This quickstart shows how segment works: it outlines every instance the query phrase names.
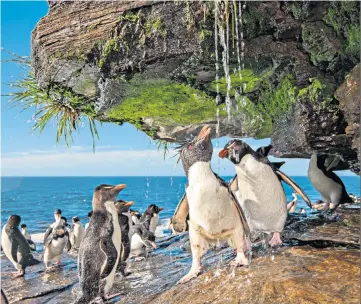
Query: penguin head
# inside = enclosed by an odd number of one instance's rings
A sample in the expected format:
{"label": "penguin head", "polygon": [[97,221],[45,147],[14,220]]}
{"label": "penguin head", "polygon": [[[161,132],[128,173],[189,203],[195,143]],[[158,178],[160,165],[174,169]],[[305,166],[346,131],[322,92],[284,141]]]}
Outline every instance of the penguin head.
{"label": "penguin head", "polygon": [[18,227],[21,221],[21,217],[18,215],[11,215],[10,217],[9,215],[8,222],[6,222],[10,225],[8,226],[14,227]]}
{"label": "penguin head", "polygon": [[120,191],[124,189],[127,186],[124,184],[120,184],[113,186],[114,185],[102,184],[95,188],[93,196],[93,209],[102,209],[102,207],[101,207],[105,202],[110,201],[116,201],[116,198]]}
{"label": "penguin head", "polygon": [[139,219],[141,217],[140,212],[139,212],[135,210],[129,209],[129,213],[133,216],[135,216]]}
{"label": "penguin head", "polygon": [[256,150],[256,152],[257,152],[264,156],[268,156],[268,155],[270,151],[273,147],[272,145],[268,145],[268,146],[261,147]]}
{"label": "penguin head", "polygon": [[204,126],[201,130],[198,136],[191,141],[186,143],[181,146],[180,157],[184,170],[187,174],[190,167],[197,162],[210,162],[212,157],[213,152],[213,148],[210,137],[211,128],[208,126]]}
{"label": "penguin head", "polygon": [[124,213],[129,211],[129,208],[134,205],[134,202],[132,201],[127,202],[127,201],[122,200],[118,200],[115,202],[115,206],[117,210],[118,214]]}
{"label": "penguin head", "polygon": [[78,216],[74,216],[72,219],[72,222],[75,223],[80,222],[80,220]]}
{"label": "penguin head", "polygon": [[146,213],[152,215],[157,214],[161,211],[165,209],[157,206],[158,205],[152,204],[150,205],[149,205],[146,211]]}
{"label": "penguin head", "polygon": [[251,147],[247,144],[240,140],[236,139],[228,142],[223,149],[219,152],[219,157],[222,158],[226,158],[226,157],[230,160],[235,164],[239,164],[244,156],[248,154],[253,154],[255,153]]}

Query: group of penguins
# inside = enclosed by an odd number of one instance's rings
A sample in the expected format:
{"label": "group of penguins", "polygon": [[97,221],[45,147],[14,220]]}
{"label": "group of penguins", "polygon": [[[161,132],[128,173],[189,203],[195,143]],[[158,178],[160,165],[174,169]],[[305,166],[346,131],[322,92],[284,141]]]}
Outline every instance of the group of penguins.
{"label": "group of penguins", "polygon": [[[179,156],[188,180],[185,193],[179,203],[171,220],[170,227],[175,234],[188,231],[192,255],[191,270],[177,283],[184,283],[199,275],[201,268],[201,259],[211,244],[225,241],[235,249],[235,257],[230,264],[235,266],[248,265],[250,260],[246,256],[251,250],[253,235],[263,233],[267,246],[276,247],[282,244],[281,236],[286,220],[288,212],[295,209],[295,199],[287,205],[286,196],[281,181],[285,182],[294,189],[294,198],[298,193],[311,209],[334,211],[340,204],[354,202],[347,193],[344,185],[341,180],[334,172],[340,165],[340,159],[315,154],[311,157],[308,174],[311,183],[321,194],[323,200],[313,205],[303,190],[288,176],[279,169],[285,162],[270,162],[267,156],[273,146],[261,147],[255,151],[246,143],[238,139],[230,140],[218,154],[220,158],[230,160],[235,166],[236,175],[229,184],[212,171],[211,164],[213,149],[210,126],[204,126],[196,137],[182,144],[179,148]],[[91,219],[79,245],[78,258],[78,270],[81,293],[74,304],[92,303],[99,300],[103,301],[117,295],[109,295],[117,272],[127,276],[126,263],[131,251],[135,253],[145,247],[156,247],[154,234],[157,224],[159,211],[163,209],[151,204],[139,220],[128,210],[134,203],[116,199],[118,194],[125,188],[125,184],[113,185],[102,184],[94,189]],[[55,242],[67,242],[66,233],[61,220],[51,228],[52,239],[50,243],[55,247]],[[20,219],[11,217],[3,229],[9,234],[20,223]],[[30,261],[25,265],[31,265],[32,260],[28,255],[24,258]],[[20,265],[22,260],[17,260]]]}

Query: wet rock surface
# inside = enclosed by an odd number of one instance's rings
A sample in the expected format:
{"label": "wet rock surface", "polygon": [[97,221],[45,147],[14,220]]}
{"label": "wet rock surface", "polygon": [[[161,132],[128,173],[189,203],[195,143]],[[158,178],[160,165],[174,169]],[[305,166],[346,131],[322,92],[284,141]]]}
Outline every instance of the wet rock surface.
{"label": "wet rock surface", "polygon": [[[356,130],[360,112],[342,102],[344,98],[334,98],[335,91],[344,81],[346,76],[359,62],[359,29],[356,24],[359,19],[359,3],[313,2],[249,2],[242,8],[244,48],[240,79],[237,72],[238,67],[236,38],[230,32],[229,55],[229,68],[232,87],[230,94],[232,109],[232,119],[228,120],[224,105],[226,98],[226,87],[222,58],[223,47],[218,44],[220,105],[215,105],[216,87],[214,16],[214,3],[206,1],[126,1],[105,2],[87,1],[50,1],[50,11],[34,29],[32,39],[32,54],[33,66],[39,86],[52,92],[53,97],[60,90],[66,89],[69,103],[79,111],[103,121],[108,121],[120,124],[128,122],[155,138],[179,142],[197,132],[201,126],[207,123],[215,128],[219,121],[219,135],[266,137],[271,135],[277,157],[308,157],[314,152],[322,152],[340,156],[354,172],[358,173],[359,134]],[[229,12],[230,24],[235,21],[233,7]],[[352,85],[348,90],[357,91],[358,85],[349,81]],[[81,105],[71,103],[81,98]],[[219,19],[224,23],[226,14]]]}
{"label": "wet rock surface", "polygon": [[[191,262],[188,233],[162,238],[157,241],[158,249],[150,253],[144,261],[130,261],[129,270],[132,274],[125,278],[117,277],[111,293],[121,292],[121,295],[111,300],[109,303],[265,303],[359,303],[360,249],[359,230],[360,226],[359,204],[340,208],[333,215],[313,213],[307,216],[295,214],[289,216],[284,233],[284,247],[275,250],[265,249],[262,240],[253,244],[252,261],[251,266],[235,269],[227,265],[234,256],[233,249],[221,246],[210,251],[203,260],[203,275],[184,285],[175,284],[189,270]],[[64,254],[61,268],[46,273],[42,264],[28,269],[25,278],[13,279],[9,273],[15,269],[3,255],[1,259],[2,287],[11,303],[72,303],[79,293],[79,289],[76,265],[76,255]],[[35,255],[40,259],[40,252]]]}

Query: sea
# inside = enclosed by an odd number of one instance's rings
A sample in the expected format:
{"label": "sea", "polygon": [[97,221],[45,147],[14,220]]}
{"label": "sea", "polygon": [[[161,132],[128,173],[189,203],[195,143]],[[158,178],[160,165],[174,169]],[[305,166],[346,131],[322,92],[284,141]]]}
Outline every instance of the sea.
{"label": "sea", "polygon": [[[72,216],[78,216],[83,224],[88,222],[87,214],[91,210],[93,189],[100,184],[108,184],[112,185],[123,183],[128,186],[118,195],[119,199],[135,201],[133,208],[143,213],[150,204],[155,204],[165,209],[160,212],[160,224],[157,230],[157,236],[164,236],[172,233],[168,229],[169,222],[179,201],[184,193],[187,181],[186,177],[160,177],[1,177],[1,227],[5,224],[10,215],[16,214],[21,216],[21,222],[26,224],[30,233],[43,233],[54,220],[53,213],[56,208],[62,209],[62,215],[66,217],[70,224]],[[313,187],[306,176],[294,176],[293,178],[306,193],[312,202],[320,199],[320,195]],[[360,197],[360,178],[356,176],[343,176],[342,179],[348,192]],[[292,190],[288,185],[283,185],[289,202],[292,198]],[[297,208],[305,208],[307,213],[309,209],[299,196]],[[230,181],[233,177],[223,177],[226,181]]]}

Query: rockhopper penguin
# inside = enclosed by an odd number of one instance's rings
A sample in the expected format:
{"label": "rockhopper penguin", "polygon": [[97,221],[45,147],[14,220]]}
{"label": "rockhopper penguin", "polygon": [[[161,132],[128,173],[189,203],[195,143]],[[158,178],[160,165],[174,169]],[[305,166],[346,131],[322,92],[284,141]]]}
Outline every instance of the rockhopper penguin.
{"label": "rockhopper penguin", "polygon": [[238,188],[237,195],[242,207],[245,212],[250,228],[251,232],[258,232],[273,233],[272,237],[269,243],[272,247],[277,246],[282,244],[280,234],[284,227],[287,215],[286,200],[285,193],[280,180],[281,179],[291,186],[309,205],[311,204],[307,196],[299,186],[290,178],[278,169],[278,167],[269,162],[266,156],[253,150],[249,145],[240,140],[232,140],[225,145],[224,149],[219,152],[219,157],[223,158],[227,158],[235,164],[235,169],[237,174]]}
{"label": "rockhopper penguin", "polygon": [[313,206],[314,209],[323,210],[328,210],[329,208],[332,210],[336,209],[340,204],[349,203],[353,203],[353,201],[347,193],[346,188],[344,184],[340,178],[332,171],[333,168],[332,163],[327,166],[327,169],[325,164],[330,158],[326,155],[321,155],[313,154],[310,161],[308,171],[308,177],[311,183],[317,191],[321,194],[323,203],[319,204]]}
{"label": "rockhopper penguin", "polygon": [[89,303],[99,297],[104,300],[115,296],[116,295],[108,296],[108,293],[113,286],[114,280],[122,254],[122,239],[117,210],[115,206],[116,198],[120,191],[126,187],[123,183],[115,186],[103,184],[95,188],[93,196],[92,205],[93,213],[89,224],[79,250],[78,261],[78,271],[81,291],[81,295],[74,303],[81,304]]}
{"label": "rockhopper penguin", "polygon": [[183,144],[180,149],[180,156],[184,170],[188,179],[188,185],[186,189],[187,203],[188,207],[178,208],[173,218],[180,218],[177,213],[182,210],[183,218],[187,217],[185,210],[189,209],[189,233],[192,255],[192,265],[189,273],[182,278],[179,283],[187,282],[199,274],[201,266],[201,257],[207,252],[210,243],[218,242],[220,240],[227,240],[230,245],[238,251],[236,257],[230,264],[238,266],[250,264],[244,253],[248,245],[249,228],[241,208],[236,198],[226,183],[211,170],[211,160],[213,151],[213,147],[210,138],[210,133],[211,129],[207,126],[204,126],[197,137],[193,141]]}
{"label": "rockhopper penguin", "polygon": [[133,233],[133,223],[131,214],[129,212],[129,208],[134,205],[134,202],[132,201],[127,202],[123,200],[116,200],[115,205],[118,215],[119,223],[121,231],[122,245],[122,255],[119,262],[118,266],[118,270],[125,276],[131,274],[125,270],[127,265],[126,264],[126,260],[128,259],[131,249],[131,237]]}
{"label": "rockhopper penguin", "polygon": [[3,250],[6,256],[12,263],[17,270],[15,274],[17,277],[24,276],[26,267],[35,265],[41,262],[37,260],[31,255],[31,250],[27,241],[19,229],[19,225],[21,221],[20,216],[16,215],[11,215],[3,228],[1,238],[1,242]]}
{"label": "rockhopper penguin", "polygon": [[159,220],[159,212],[165,209],[157,206],[158,205],[152,204],[150,205],[149,205],[147,209],[141,217],[139,221],[139,223],[144,225],[146,229],[147,229],[154,234]]}
{"label": "rockhopper penguin", "polygon": [[78,250],[79,248],[85,232],[83,227],[80,221],[79,217],[76,216],[72,218],[72,226],[70,236],[70,241],[73,249]]}

